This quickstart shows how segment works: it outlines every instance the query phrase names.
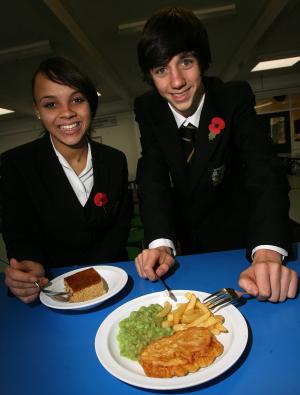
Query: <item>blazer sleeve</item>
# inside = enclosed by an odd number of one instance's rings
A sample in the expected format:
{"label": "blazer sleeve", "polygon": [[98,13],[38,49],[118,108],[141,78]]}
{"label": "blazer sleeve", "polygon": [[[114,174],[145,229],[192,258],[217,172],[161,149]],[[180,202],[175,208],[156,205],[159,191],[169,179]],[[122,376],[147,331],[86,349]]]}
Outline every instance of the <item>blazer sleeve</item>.
{"label": "blazer sleeve", "polygon": [[27,180],[25,177],[26,171],[21,171],[24,165],[17,157],[12,154],[3,154],[1,161],[1,170],[2,174],[1,181],[1,187],[3,206],[3,236],[6,246],[8,259],[13,257],[19,260],[32,260],[43,263],[44,258],[40,236],[41,234],[38,218],[30,199],[28,187],[30,188],[30,174],[27,174]]}
{"label": "blazer sleeve", "polygon": [[147,103],[140,98],[135,100],[135,117],[140,129],[141,139],[142,155],[138,162],[137,175],[137,179],[139,199],[141,215],[144,226],[145,238],[145,244],[146,246],[152,241],[159,238],[164,238],[172,240],[176,245],[176,236],[174,220],[175,213],[173,205],[172,188],[169,171],[164,155],[156,139],[154,131],[156,126],[149,109],[149,103]]}
{"label": "blazer sleeve", "polygon": [[255,99],[250,87],[247,83],[240,84],[240,89],[236,94],[240,99],[235,111],[235,115],[232,120],[232,126],[235,138],[235,143],[238,148],[238,154],[242,159],[242,165],[244,173],[243,177],[251,208],[248,226],[248,245],[247,256],[249,257],[253,248],[259,245],[272,245],[280,247],[286,250],[289,250],[289,200],[288,193],[290,189],[284,167],[279,157],[275,154],[268,131],[263,128],[254,110]]}

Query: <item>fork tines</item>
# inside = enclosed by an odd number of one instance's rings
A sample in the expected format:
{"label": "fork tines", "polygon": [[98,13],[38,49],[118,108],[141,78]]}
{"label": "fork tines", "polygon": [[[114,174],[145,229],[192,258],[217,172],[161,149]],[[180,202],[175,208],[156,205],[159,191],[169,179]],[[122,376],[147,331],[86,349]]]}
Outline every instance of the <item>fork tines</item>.
{"label": "fork tines", "polygon": [[235,298],[228,292],[226,288],[224,288],[210,295],[203,300],[203,303],[210,309],[214,309],[218,307],[227,305],[235,301]]}

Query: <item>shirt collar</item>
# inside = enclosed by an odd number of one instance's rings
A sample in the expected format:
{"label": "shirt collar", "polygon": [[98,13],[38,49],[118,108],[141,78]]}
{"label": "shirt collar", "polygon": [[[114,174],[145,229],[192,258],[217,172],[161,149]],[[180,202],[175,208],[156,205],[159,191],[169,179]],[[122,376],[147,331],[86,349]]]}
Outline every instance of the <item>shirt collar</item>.
{"label": "shirt collar", "polygon": [[178,113],[168,102],[168,104],[172,112],[178,127],[179,129],[182,125],[186,126],[190,123],[191,124],[197,128],[198,128],[201,114],[204,103],[205,97],[205,92],[202,96],[201,100],[197,109],[192,115],[187,118]]}
{"label": "shirt collar", "polygon": [[[52,138],[51,134],[50,137],[50,139],[54,150],[61,165],[66,168],[73,170],[70,165],[61,153],[55,148]],[[83,175],[92,168],[92,164],[91,151],[90,144],[88,140],[87,138],[88,150],[86,168],[81,172],[79,176]]]}

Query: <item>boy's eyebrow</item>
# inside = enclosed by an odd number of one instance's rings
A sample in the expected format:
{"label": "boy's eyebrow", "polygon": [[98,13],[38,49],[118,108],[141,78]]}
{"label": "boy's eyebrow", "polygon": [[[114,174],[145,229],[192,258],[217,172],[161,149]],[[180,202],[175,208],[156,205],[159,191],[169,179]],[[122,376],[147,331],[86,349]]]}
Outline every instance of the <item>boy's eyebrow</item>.
{"label": "boy's eyebrow", "polygon": [[194,51],[188,51],[180,53],[180,58],[189,57],[193,57],[195,56],[193,52]]}
{"label": "boy's eyebrow", "polygon": [[[181,59],[188,57],[195,57],[194,52],[192,51],[184,51],[186,52],[182,52],[176,55]],[[150,68],[150,70],[153,70],[158,68],[168,66],[166,65],[170,62],[168,61],[165,62],[161,64],[157,65],[156,65]]]}
{"label": "boy's eyebrow", "polygon": [[167,62],[165,63],[153,66],[150,70],[158,69],[159,68],[165,67],[168,63]]}

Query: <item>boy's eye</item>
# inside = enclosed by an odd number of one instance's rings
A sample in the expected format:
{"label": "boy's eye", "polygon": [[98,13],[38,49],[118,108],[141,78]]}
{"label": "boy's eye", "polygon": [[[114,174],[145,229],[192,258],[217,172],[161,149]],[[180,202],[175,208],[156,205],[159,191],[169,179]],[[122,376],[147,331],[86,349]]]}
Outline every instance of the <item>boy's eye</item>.
{"label": "boy's eye", "polygon": [[75,97],[74,97],[73,101],[76,103],[80,103],[85,101],[85,99],[83,97],[79,96]]}
{"label": "boy's eye", "polygon": [[190,58],[184,58],[182,61],[183,66],[189,66],[193,64],[194,60]]}
{"label": "boy's eye", "polygon": [[159,75],[163,75],[167,72],[167,68],[165,67],[157,67],[159,68],[155,68],[153,71],[154,74]]}

